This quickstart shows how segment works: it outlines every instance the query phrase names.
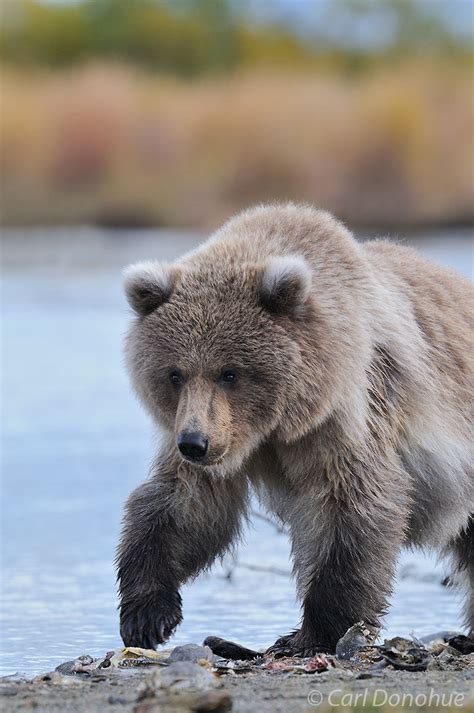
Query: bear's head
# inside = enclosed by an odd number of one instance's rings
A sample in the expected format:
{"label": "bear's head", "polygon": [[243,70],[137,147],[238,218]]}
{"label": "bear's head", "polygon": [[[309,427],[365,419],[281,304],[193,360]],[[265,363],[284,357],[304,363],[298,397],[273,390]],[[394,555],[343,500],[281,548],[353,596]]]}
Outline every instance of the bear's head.
{"label": "bear's head", "polygon": [[304,410],[307,366],[300,335],[306,332],[307,321],[315,318],[311,287],[311,270],[302,256],[271,257],[261,264],[237,264],[233,259],[212,264],[203,260],[172,265],[149,262],[132,265],[125,271],[125,289],[128,300],[136,315],[127,338],[127,361],[136,391],[155,421],[172,434],[177,452],[187,461],[225,473],[238,468],[257,447],[277,429],[289,441],[299,422],[308,420]]}

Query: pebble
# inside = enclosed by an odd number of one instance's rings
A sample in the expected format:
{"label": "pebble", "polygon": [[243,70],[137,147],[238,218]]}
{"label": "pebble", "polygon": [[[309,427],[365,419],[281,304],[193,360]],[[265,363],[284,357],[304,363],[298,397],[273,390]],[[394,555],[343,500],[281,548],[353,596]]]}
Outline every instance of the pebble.
{"label": "pebble", "polygon": [[57,672],[64,675],[72,675],[76,673],[74,669],[75,665],[75,660],[71,660],[63,663],[57,666],[55,670]]}
{"label": "pebble", "polygon": [[110,695],[107,700],[110,705],[113,705],[120,704],[124,705],[129,703],[129,700],[121,696],[114,695]]}
{"label": "pebble", "polygon": [[437,656],[437,660],[442,663],[448,663],[461,656],[460,652],[454,648],[450,646],[446,646],[442,652]]}
{"label": "pebble", "polygon": [[196,697],[195,701],[190,704],[191,710],[197,713],[228,713],[232,708],[232,697],[225,691],[208,691]]}
{"label": "pebble", "polygon": [[11,686],[3,686],[1,687],[0,688],[0,696],[4,696],[9,697],[17,695],[18,691],[17,687]]}
{"label": "pebble", "polygon": [[163,713],[163,708],[155,701],[148,701],[146,700],[136,705],[133,709],[133,713]]}
{"label": "pebble", "polygon": [[63,683],[64,677],[58,671],[52,671],[38,676],[32,681],[35,683],[42,683],[44,682],[54,684],[59,684]]}
{"label": "pebble", "polygon": [[458,632],[443,630],[430,635],[424,636],[419,639],[420,642],[426,645],[426,647],[432,649],[430,648],[439,642],[445,643],[451,638],[458,636]]}
{"label": "pebble", "polygon": [[14,673],[10,674],[0,677],[0,683],[23,683],[28,682],[28,678],[23,674],[19,672]]}
{"label": "pebble", "polygon": [[202,646],[194,644],[186,644],[188,645],[177,646],[174,648],[167,661],[170,664],[177,662],[191,662],[196,663],[201,660],[205,660],[211,662],[215,662],[216,658],[211,650],[208,646]]}
{"label": "pebble", "polygon": [[363,622],[358,622],[349,629],[341,639],[340,638],[336,645],[336,657],[342,660],[349,660],[355,657],[360,650],[369,644],[373,637],[371,633]]}
{"label": "pebble", "polygon": [[175,690],[199,689],[203,690],[221,685],[218,679],[209,671],[203,667],[195,663],[184,661],[172,663],[167,667],[156,670],[142,685],[139,692],[142,699],[154,695],[158,690],[163,689],[177,691]]}

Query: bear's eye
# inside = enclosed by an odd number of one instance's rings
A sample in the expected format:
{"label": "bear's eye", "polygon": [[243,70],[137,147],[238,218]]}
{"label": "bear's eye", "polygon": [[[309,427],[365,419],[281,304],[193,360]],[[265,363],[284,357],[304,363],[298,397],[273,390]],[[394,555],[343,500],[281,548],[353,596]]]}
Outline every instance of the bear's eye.
{"label": "bear's eye", "polygon": [[229,383],[235,383],[237,379],[237,375],[235,371],[230,369],[228,369],[223,371],[220,378],[222,382]]}
{"label": "bear's eye", "polygon": [[171,370],[169,377],[171,382],[173,386],[177,386],[176,387],[181,385],[183,380],[182,374],[177,370],[173,370],[172,372]]}

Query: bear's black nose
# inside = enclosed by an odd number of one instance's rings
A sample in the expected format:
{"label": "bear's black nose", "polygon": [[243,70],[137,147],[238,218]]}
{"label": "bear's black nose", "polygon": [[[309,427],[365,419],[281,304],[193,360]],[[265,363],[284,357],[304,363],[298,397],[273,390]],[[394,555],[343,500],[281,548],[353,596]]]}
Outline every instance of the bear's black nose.
{"label": "bear's black nose", "polygon": [[188,460],[197,461],[201,459],[206,455],[208,448],[208,440],[199,432],[188,432],[186,431],[181,433],[178,439],[178,447],[182,455]]}

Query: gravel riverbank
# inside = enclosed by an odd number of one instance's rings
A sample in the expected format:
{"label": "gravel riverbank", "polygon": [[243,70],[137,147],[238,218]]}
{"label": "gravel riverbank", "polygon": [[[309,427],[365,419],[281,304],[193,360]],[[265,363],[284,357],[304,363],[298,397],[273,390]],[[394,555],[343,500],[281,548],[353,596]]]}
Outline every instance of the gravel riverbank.
{"label": "gravel riverbank", "polygon": [[[458,636],[447,641],[438,636],[429,642],[396,638],[378,646],[361,641],[360,627],[356,624],[339,643],[339,656],[319,655],[306,659],[257,654],[253,659],[233,661],[217,655],[207,646],[186,645],[171,650],[157,652],[140,649],[121,649],[96,659],[86,655],[65,663],[52,672],[27,680],[18,675],[0,679],[0,710],[6,713],[23,713],[32,709],[38,713],[102,713],[107,710],[125,713],[183,713],[187,712],[242,713],[293,713],[336,710],[454,710],[474,711],[474,655],[472,638]],[[242,655],[256,653],[241,648]],[[235,651],[235,645],[231,644],[227,651]],[[213,638],[222,645],[230,643]]]}
{"label": "gravel riverbank", "polygon": [[284,673],[245,674],[221,677],[213,693],[220,694],[220,707],[205,707],[206,693],[186,690],[170,691],[157,689],[155,694],[146,698],[143,693],[154,673],[140,671],[126,674],[120,673],[96,675],[87,680],[69,677],[59,677],[50,681],[22,682],[3,682],[0,686],[0,710],[10,713],[17,713],[33,710],[37,713],[103,713],[108,710],[123,713],[174,713],[197,710],[232,711],[236,713],[295,713],[350,708],[388,710],[426,708],[430,710],[445,709],[474,711],[474,671],[405,672],[386,669],[367,678],[349,670],[299,675]]}

